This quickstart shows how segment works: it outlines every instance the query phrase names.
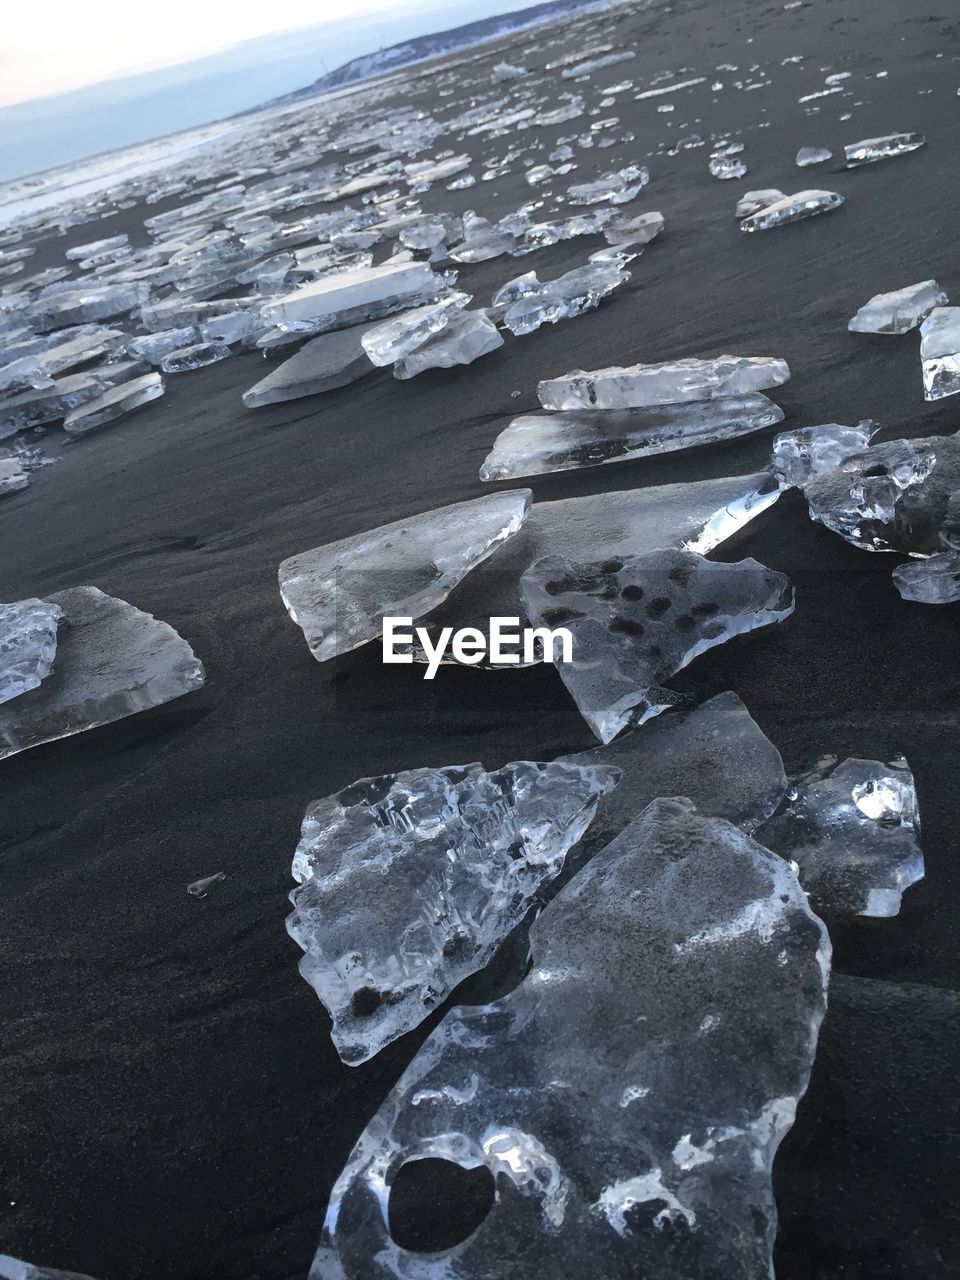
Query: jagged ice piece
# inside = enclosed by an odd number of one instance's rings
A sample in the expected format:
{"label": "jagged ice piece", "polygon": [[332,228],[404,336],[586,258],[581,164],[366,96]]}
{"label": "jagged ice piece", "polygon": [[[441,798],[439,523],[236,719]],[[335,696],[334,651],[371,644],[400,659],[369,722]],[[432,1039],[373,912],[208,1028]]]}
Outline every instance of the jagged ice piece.
{"label": "jagged ice piece", "polygon": [[742,357],[722,355],[709,359],[688,358],[652,364],[640,364],[589,371],[575,370],[561,377],[542,381],[538,384],[538,397],[543,408],[553,410],[632,408],[742,395],[780,385],[791,376],[786,360],[769,357]]}
{"label": "jagged ice piece", "polygon": [[72,435],[81,435],[123,416],[163,395],[165,386],[159,373],[151,373],[114,387],[74,409],[65,417],[63,425],[65,431]]}
{"label": "jagged ice piece", "polygon": [[773,470],[789,486],[803,489],[814,476],[836,468],[849,456],[867,448],[877,427],[871,420],[865,420],[854,427],[831,423],[803,428],[778,434],[773,441]]}
{"label": "jagged ice piece", "polygon": [[855,313],[848,324],[848,329],[853,332],[885,334],[901,334],[917,327],[936,308],[942,307],[947,301],[947,295],[933,278],[902,289],[875,295]]}
{"label": "jagged ice piece", "polygon": [[960,550],[951,550],[899,566],[893,570],[893,579],[899,593],[904,600],[928,604],[948,604],[960,601]]}
{"label": "jagged ice piece", "polygon": [[430,368],[447,368],[459,365],[468,365],[477,359],[503,346],[504,340],[494,323],[483,312],[463,310],[452,314],[443,329],[429,338],[394,365],[394,377],[404,381]]}
{"label": "jagged ice piece", "polygon": [[934,401],[957,393],[960,389],[960,307],[941,306],[935,308],[920,325],[922,373],[925,400]]}
{"label": "jagged ice piece", "polygon": [[0,604],[0,703],[5,703],[39,686],[51,671],[57,647],[57,627],[63,612],[58,605],[34,598],[30,598],[12,603]]}
{"label": "jagged ice piece", "polygon": [[812,189],[794,194],[763,208],[741,220],[740,225],[741,231],[750,232],[772,228],[796,222],[839,208],[845,201],[839,193]]}

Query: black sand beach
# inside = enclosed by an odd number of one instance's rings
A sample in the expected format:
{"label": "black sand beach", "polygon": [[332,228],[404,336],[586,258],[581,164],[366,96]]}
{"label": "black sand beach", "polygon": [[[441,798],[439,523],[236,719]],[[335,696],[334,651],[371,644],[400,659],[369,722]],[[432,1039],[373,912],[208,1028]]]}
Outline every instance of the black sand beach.
{"label": "black sand beach", "polygon": [[[0,1251],[109,1280],[276,1280],[307,1275],[331,1187],[358,1136],[439,1015],[356,1069],[339,1063],[322,1006],[297,971],[299,951],[284,931],[292,854],[305,804],[363,776],[422,765],[551,758],[593,743],[555,671],[540,667],[508,675],[446,667],[427,685],[416,668],[384,667],[375,644],[320,666],[281,605],[275,572],[286,555],[485,491],[476,470],[509,416],[536,407],[536,381],[573,369],[727,352],[786,357],[794,376],[777,394],[789,427],[876,418],[883,439],[953,433],[960,401],[923,402],[916,339],[850,335],[846,321],[872,294],[934,276],[956,302],[960,22],[951,4],[820,0],[786,11],[781,3],[680,0],[670,9],[624,10],[616,22],[637,58],[603,74],[645,82],[666,69],[709,77],[672,114],[698,133],[726,130],[745,143],[749,176],[740,183],[711,179],[705,149],[650,158],[651,182],[632,209],[660,209],[667,229],[632,266],[633,281],[591,313],[516,340],[472,366],[395,382],[388,369],[324,396],[249,412],[239,398],[269,367],[253,352],[169,381],[166,397],[132,418],[63,450],[63,460],[0,510],[0,599],[13,600],[90,582],[172,623],[207,665],[207,686],[169,706],[8,759],[0,768],[2,1039],[0,1046]],[[711,652],[673,682],[697,700],[734,689],[794,772],[826,753],[885,759],[904,753],[917,777],[927,872],[894,920],[864,920],[833,932],[834,978],[811,1086],[776,1163],[779,1280],[946,1280],[960,1273],[960,1121],[955,1080],[960,1040],[957,831],[960,826],[960,610],[904,604],[889,579],[896,557],[866,555],[812,522],[795,491],[717,551],[723,561],[753,556],[797,584],[797,613],[785,623]],[[769,432],[736,443],[533,480],[538,500],[748,472],[768,464]],[[732,208],[744,187],[830,187],[847,197],[838,213],[761,235],[741,235]],[[927,136],[919,153],[853,172],[796,169],[796,150],[910,129]],[[582,155],[576,181],[636,161],[679,133],[651,102],[624,96],[615,109],[636,143]],[[460,283],[481,302],[521,269],[555,276],[603,244],[600,236],[462,269]],[[466,191],[431,190],[423,207],[501,216],[532,198],[517,172]],[[36,267],[59,263],[66,247],[123,230],[143,239],[143,208],[42,241]],[[829,97],[807,116],[796,99],[822,87],[825,70],[889,74],[865,81],[849,122]],[[772,83],[756,92],[709,92],[716,66],[766,67]],[[227,880],[202,902],[186,895],[186,883],[222,869]],[[490,47],[488,61],[522,57],[535,32]],[[470,139],[483,153],[506,151],[510,139]],[[413,100],[436,109],[428,74]]]}

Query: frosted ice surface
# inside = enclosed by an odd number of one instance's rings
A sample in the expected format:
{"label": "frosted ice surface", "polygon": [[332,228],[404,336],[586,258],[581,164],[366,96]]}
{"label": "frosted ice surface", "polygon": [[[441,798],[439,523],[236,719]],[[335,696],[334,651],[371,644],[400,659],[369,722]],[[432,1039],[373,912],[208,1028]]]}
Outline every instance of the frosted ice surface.
{"label": "frosted ice surface", "polygon": [[752,232],[789,224],[839,208],[844,202],[844,198],[838,193],[813,189],[802,191],[760,209],[741,220],[740,229],[746,232]]}
{"label": "frosted ice surface", "polygon": [[51,594],[44,603],[62,609],[54,668],[38,687],[0,706],[0,758],[43,743],[72,735],[160,705],[199,688],[205,681],[204,669],[188,644],[167,624],[138,609],[89,585]]}
{"label": "frosted ice surface", "polygon": [[360,342],[368,327],[363,325],[336,331],[313,338],[263,379],[243,394],[243,403],[251,408],[322,393],[348,385],[372,371],[373,367]]}
{"label": "frosted ice surface", "polygon": [[332,1015],[332,1037],[343,1060],[355,1066],[419,1024],[463,978],[483,967],[529,908],[537,892],[560,873],[567,852],[589,825],[599,797],[615,787],[619,774],[611,767],[520,761],[489,773],[478,763],[437,769],[423,768],[362,780],[308,807],[292,870],[300,886],[292,892],[288,930],[305,952],[299,968]]}
{"label": "frosted ice surface", "polygon": [[513,490],[439,508],[292,556],[279,565],[280,596],[294,621],[301,625],[313,656],[320,662],[363,645],[381,634],[383,615],[419,617],[440,604],[459,581],[521,527],[532,497],[530,490]]}
{"label": "frosted ice surface", "polygon": [[584,408],[613,409],[649,406],[742,395],[780,385],[790,377],[787,361],[770,357],[743,357],[722,355],[709,359],[691,358],[590,371],[576,370],[559,378],[542,381],[538,384],[538,397],[543,408],[553,410],[568,410]]}
{"label": "frosted ice surface", "polygon": [[[518,988],[492,1005],[454,1008],[432,1034],[362,1134],[331,1195],[311,1280],[502,1280],[510,1274],[534,1280],[589,1276],[602,1280],[675,1276],[754,1280],[771,1275],[777,1212],[770,1178],[774,1157],[808,1083],[824,1008],[831,943],[787,864],[723,820],[701,817],[686,800],[658,799],[553,898],[531,930],[532,969]],[[397,1173],[411,1161],[440,1158],[466,1169],[487,1168],[497,1186],[487,1217],[468,1238],[441,1253],[409,1253],[390,1236],[390,1195]]]}
{"label": "frosted ice surface", "polygon": [[848,329],[853,332],[888,334],[901,334],[917,327],[936,308],[942,307],[947,301],[947,296],[935,280],[930,279],[902,289],[875,295],[857,311],[848,324]]}
{"label": "frosted ice surface", "polygon": [[832,158],[832,153],[829,149],[820,147],[801,147],[798,151],[795,164],[799,167],[807,167],[824,163]]}
{"label": "frosted ice surface", "polygon": [[870,420],[865,420],[856,426],[846,426],[832,423],[808,427],[778,434],[773,441],[773,469],[783,480],[786,485],[802,488],[815,476],[839,466],[845,458],[868,447],[877,426]]}
{"label": "frosted ice surface", "polygon": [[628,726],[640,724],[678,702],[678,695],[660,685],[707,650],[760,627],[786,619],[794,610],[794,591],[787,578],[750,559],[734,564],[714,563],[690,551],[660,550],[641,555],[625,555],[585,562],[552,555],[536,561],[521,578],[521,593],[528,619],[535,627],[566,627],[572,635],[572,660],[556,662],[559,674],[593,733],[605,744]]}
{"label": "frosted ice surface", "polygon": [[653,240],[663,229],[665,222],[663,215],[655,210],[629,218],[619,215],[607,223],[603,231],[604,237],[610,245],[627,244],[643,245]]}
{"label": "frosted ice surface", "polygon": [[592,466],[683,449],[734,438],[768,427],[783,420],[783,411],[761,393],[694,402],[627,409],[586,409],[528,414],[515,418],[500,435],[480,470],[480,480],[493,481]]}
{"label": "frosted ice surface", "polygon": [[34,598],[9,603],[0,603],[0,703],[5,703],[39,686],[51,671],[57,648],[57,627],[63,612],[58,605]]}
{"label": "frosted ice surface", "polygon": [[367,309],[375,315],[384,307],[399,310],[421,295],[439,292],[442,283],[427,264],[407,261],[386,262],[381,266],[338,272],[313,282],[268,304],[264,309],[264,317],[286,322],[310,320],[325,317],[350,316],[349,323],[355,323],[363,317],[353,317],[358,310]]}

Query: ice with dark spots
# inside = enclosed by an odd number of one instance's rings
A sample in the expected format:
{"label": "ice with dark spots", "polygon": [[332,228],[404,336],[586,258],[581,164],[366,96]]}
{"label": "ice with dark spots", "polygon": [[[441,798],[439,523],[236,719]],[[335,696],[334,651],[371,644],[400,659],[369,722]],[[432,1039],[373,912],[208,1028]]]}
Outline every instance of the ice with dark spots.
{"label": "ice with dark spots", "polygon": [[621,555],[585,563],[554,555],[536,561],[521,578],[521,593],[528,619],[535,627],[565,627],[572,635],[572,656],[557,661],[559,674],[593,733],[605,744],[630,725],[639,725],[678,702],[680,696],[661,685],[699,655],[737,636],[785,619],[794,611],[794,590],[786,577],[750,559],[733,564],[714,563],[690,551],[660,550],[641,555]]}
{"label": "ice with dark spots", "polygon": [[[453,1008],[432,1034],[363,1132],[332,1192],[311,1280],[474,1280],[657,1277],[703,1277],[749,1280],[770,1276],[778,1216],[771,1181],[774,1157],[807,1087],[826,1001],[831,943],[787,863],[723,820],[700,816],[687,799],[658,799],[562,889],[531,928],[532,969],[515,991],[487,1006]],[[422,1160],[445,1161],[452,1177],[466,1171],[488,1171],[491,1203],[485,1218],[454,1234],[448,1247],[428,1253],[410,1251],[392,1235],[394,1194]]]}
{"label": "ice with dark spots", "polygon": [[477,763],[436,769],[421,768],[359,781],[307,808],[292,870],[299,887],[292,892],[288,931],[304,952],[299,969],[332,1016],[332,1038],[343,1061],[356,1066],[423,1021],[464,978],[482,968],[529,909],[539,891],[561,872],[567,852],[589,826],[599,798],[615,786],[620,774],[610,766],[519,761],[490,772]]}

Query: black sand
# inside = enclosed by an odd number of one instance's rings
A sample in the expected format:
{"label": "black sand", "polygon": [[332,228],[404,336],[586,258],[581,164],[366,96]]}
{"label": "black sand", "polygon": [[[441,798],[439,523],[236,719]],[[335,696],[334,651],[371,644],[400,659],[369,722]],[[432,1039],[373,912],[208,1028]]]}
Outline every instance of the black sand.
{"label": "black sand", "polygon": [[[364,775],[418,765],[547,757],[592,745],[585,725],[549,668],[502,676],[447,668],[428,686],[415,670],[382,667],[377,645],[319,666],[280,604],[275,569],[284,556],[410,513],[483,493],[476,470],[508,415],[535,407],[536,380],[582,367],[727,351],[787,357],[794,379],[776,393],[791,426],[876,417],[884,439],[955,431],[960,401],[923,403],[916,339],[850,336],[846,320],[871,294],[935,275],[957,302],[958,19],[941,0],[820,0],[786,12],[780,3],[679,0],[670,13],[622,14],[622,30],[639,48],[635,61],[601,71],[605,84],[683,67],[711,78],[718,63],[738,63],[722,93],[679,94],[672,120],[699,132],[743,129],[748,178],[723,184],[708,176],[706,148],[651,160],[652,183],[632,209],[660,208],[668,228],[634,266],[634,282],[591,314],[515,341],[471,367],[396,383],[387,370],[324,397],[247,412],[239,395],[265,372],[252,353],[170,380],[164,400],[75,446],[0,510],[0,600],[92,583],[170,621],[193,645],[209,670],[205,689],[167,707],[3,762],[0,819],[2,1016],[0,1136],[0,1249],[109,1280],[304,1277],[315,1248],[330,1187],[362,1129],[432,1023],[355,1070],[338,1063],[321,1005],[297,972],[298,950],[283,931],[290,860],[305,803]],[[945,1280],[960,1273],[960,1117],[954,1084],[960,1037],[958,901],[960,610],[902,604],[889,578],[897,558],[860,553],[812,522],[793,493],[720,550],[724,560],[751,555],[795,579],[799,606],[789,622],[709,653],[675,682],[698,699],[733,688],[795,770],[824,752],[885,758],[904,751],[917,775],[928,873],[893,921],[866,921],[835,933],[835,977],[812,1085],[777,1162],[780,1280]],[[769,437],[533,481],[539,499],[748,471],[766,463]],[[748,237],[738,231],[732,207],[745,187],[831,187],[848,197],[841,211],[788,229]],[[796,149],[918,128],[929,142],[918,154],[850,173],[794,167]],[[583,153],[571,182],[640,158],[680,130],[629,93],[615,107],[636,146]],[[460,280],[481,304],[502,281],[533,266],[546,278],[585,260],[598,238],[463,270]],[[518,173],[459,193],[434,188],[423,205],[501,215],[531,198]],[[862,107],[829,97],[808,117],[796,99],[823,86],[824,69],[890,74],[861,82]],[[36,266],[57,262],[66,247],[142,223],[142,209],[43,243]],[[202,903],[186,896],[187,882],[222,869],[228,878]],[[731,87],[756,62],[771,68],[772,85],[751,93]],[[534,33],[491,51],[520,59]],[[504,154],[511,139],[493,139],[474,154]],[[580,131],[582,120],[540,134]]]}

